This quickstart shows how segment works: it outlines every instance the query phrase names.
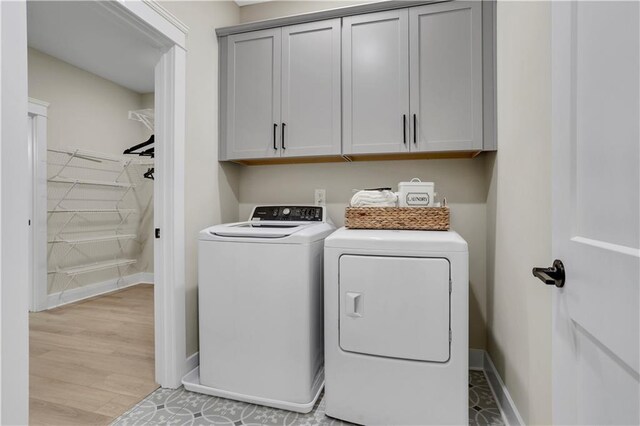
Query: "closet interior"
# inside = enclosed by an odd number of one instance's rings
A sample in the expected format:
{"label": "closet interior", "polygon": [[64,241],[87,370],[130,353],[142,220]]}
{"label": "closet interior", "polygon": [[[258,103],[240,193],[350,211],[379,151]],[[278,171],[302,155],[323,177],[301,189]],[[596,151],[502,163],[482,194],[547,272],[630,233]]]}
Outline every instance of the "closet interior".
{"label": "closet interior", "polygon": [[[132,278],[131,275],[151,272],[153,257],[151,230],[153,226],[153,147],[148,147],[153,140],[152,134],[143,152],[127,149],[120,155],[69,147],[47,149],[47,192],[48,274],[47,295],[55,295],[54,305],[76,300],[69,292],[100,283],[113,282],[112,287],[119,288],[141,277]],[[139,121],[148,132],[153,132],[153,109],[129,111],[129,118]],[[88,293],[75,291],[80,296]]]}

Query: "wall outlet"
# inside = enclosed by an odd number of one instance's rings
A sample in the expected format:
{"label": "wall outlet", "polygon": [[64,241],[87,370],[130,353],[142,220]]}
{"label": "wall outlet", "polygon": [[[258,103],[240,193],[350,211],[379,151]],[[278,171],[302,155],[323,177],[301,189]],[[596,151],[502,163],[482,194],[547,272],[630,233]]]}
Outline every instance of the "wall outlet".
{"label": "wall outlet", "polygon": [[316,189],[315,192],[314,201],[315,205],[322,206],[326,204],[326,190],[324,189]]}

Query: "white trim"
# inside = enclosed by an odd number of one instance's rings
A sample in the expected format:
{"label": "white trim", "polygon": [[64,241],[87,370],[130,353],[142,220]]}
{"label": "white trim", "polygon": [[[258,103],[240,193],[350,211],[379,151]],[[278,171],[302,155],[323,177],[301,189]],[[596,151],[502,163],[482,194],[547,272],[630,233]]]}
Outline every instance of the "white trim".
{"label": "white trim", "polygon": [[184,33],[186,35],[189,30],[188,26],[181,21],[174,15],[168,10],[155,0],[142,0],[145,4],[151,8],[174,26]]}
{"label": "white trim", "polygon": [[526,424],[522,418],[508,390],[493,363],[488,353],[484,351],[484,371],[491,389],[505,421],[507,425],[515,426],[524,425]]}
{"label": "white trim", "polygon": [[139,277],[139,283],[144,284],[155,284],[155,280],[154,273],[152,272],[140,272],[138,273]]}
{"label": "white trim", "polygon": [[199,367],[199,352],[196,352],[188,357],[187,358],[185,364],[185,371],[189,372],[193,370],[197,367]]}
{"label": "white trim", "polygon": [[122,279],[117,278],[76,288],[64,291],[63,293],[54,293],[47,296],[47,309],[58,307],[90,298],[106,294],[132,286],[142,284],[153,284],[153,275],[151,272],[151,280],[149,280],[149,273],[142,272],[123,277]]}
{"label": "white trim", "polygon": [[[118,19],[138,30],[148,38],[151,48],[159,47],[163,53],[156,67],[155,78],[156,140],[156,179],[154,187],[154,225],[162,230],[162,238],[154,241],[154,256],[156,285],[154,293],[155,313],[155,366],[156,382],[167,389],[180,387],[186,364],[185,283],[184,162],[186,71],[186,25],[178,27],[149,2],[135,1],[95,2],[95,4],[114,14]],[[28,404],[28,286],[24,284],[26,279],[27,199],[26,179],[19,178],[26,173],[27,72],[26,67],[27,46],[26,10],[25,1],[15,2],[0,2],[3,13],[20,10],[3,19],[2,24],[11,23],[2,27],[2,75],[12,76],[2,80],[2,105],[8,110],[11,106],[11,115],[2,108],[2,170],[5,187],[2,188],[2,293],[0,312],[2,316],[2,356],[1,385],[3,407],[10,407],[2,413],[1,424],[22,424],[27,422]],[[23,115],[23,121],[14,115],[18,113]],[[25,140],[20,146],[8,141],[19,142]]]}
{"label": "white trim", "polygon": [[[2,148],[4,136],[3,121],[5,120],[2,101],[4,93],[4,84],[1,84],[4,71],[3,60],[6,64],[8,58],[10,61],[13,59],[10,53],[5,60],[5,48],[3,48],[2,39],[4,37],[3,18],[3,8],[0,3],[0,153],[2,152]],[[0,348],[3,341],[6,341],[4,333],[2,331],[2,326],[5,321],[6,315],[1,303],[5,293],[0,290]],[[4,227],[2,224],[2,208],[0,208],[0,278],[1,278],[3,270],[2,247],[1,238]],[[4,414],[3,405],[3,391],[5,380],[0,381],[0,423]],[[0,207],[3,205],[1,196],[5,193],[2,190],[2,157],[0,154]],[[2,374],[2,352],[0,349],[0,374]],[[13,383],[6,381],[7,387]],[[26,390],[28,397],[28,387],[25,386]],[[17,324],[23,326],[24,330],[24,324]],[[26,354],[28,356],[28,348]],[[28,413],[26,418],[28,420]],[[27,328],[28,330],[28,321]]]}
{"label": "white trim", "polygon": [[0,283],[0,424],[22,425],[28,423],[28,362],[29,358],[28,335],[28,322],[29,288],[27,284],[28,260],[28,240],[29,232],[27,220],[30,214],[29,209],[27,122],[28,115],[26,1],[0,1],[0,205]]}
{"label": "white trim", "polygon": [[28,259],[31,280],[30,285],[30,311],[40,311],[47,308],[47,169],[47,119],[49,103],[29,97],[28,114],[32,119],[31,137],[28,156],[29,170],[31,174],[31,192],[32,198],[30,206],[31,232],[31,255]]}
{"label": "white trim", "polygon": [[186,68],[186,51],[180,47],[175,45],[164,54],[156,67],[155,100],[156,127],[155,140],[155,160],[156,168],[154,188],[154,228],[161,229],[161,238],[155,239],[154,250],[154,268],[156,275],[155,308],[156,380],[162,387],[175,388],[179,387],[185,371],[186,350],[185,265],[184,163]]}
{"label": "white trim", "polygon": [[114,14],[123,22],[127,23],[139,31],[158,47],[163,46],[168,48],[177,45],[186,50],[186,35],[189,28],[181,22],[167,11],[161,6],[152,1],[114,1],[112,2],[96,2],[96,4],[104,8]]}
{"label": "white trim", "polygon": [[37,115],[47,117],[48,113],[48,108],[50,105],[50,103],[44,101],[29,97],[28,112],[31,115]]}
{"label": "white trim", "polygon": [[481,349],[475,349],[471,348],[469,351],[469,370],[484,370],[484,361],[486,352]]}

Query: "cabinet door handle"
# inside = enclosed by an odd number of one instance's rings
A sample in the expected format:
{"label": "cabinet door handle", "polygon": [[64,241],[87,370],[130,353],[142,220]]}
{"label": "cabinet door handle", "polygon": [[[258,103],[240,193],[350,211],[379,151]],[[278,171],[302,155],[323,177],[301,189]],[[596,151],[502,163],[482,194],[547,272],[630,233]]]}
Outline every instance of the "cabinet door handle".
{"label": "cabinet door handle", "polygon": [[282,135],[281,146],[284,151],[286,149],[285,144],[285,131],[286,123],[283,122],[282,125]]}
{"label": "cabinet door handle", "polygon": [[274,123],[273,134],[273,149],[276,150],[277,150],[277,140],[276,142],[277,126],[278,126],[277,123]]}
{"label": "cabinet door handle", "polygon": [[416,144],[417,144],[416,127],[416,114],[413,114],[413,143]]}
{"label": "cabinet door handle", "polygon": [[403,119],[402,123],[403,127],[403,142],[406,146],[407,141],[406,138],[406,114],[403,114]]}

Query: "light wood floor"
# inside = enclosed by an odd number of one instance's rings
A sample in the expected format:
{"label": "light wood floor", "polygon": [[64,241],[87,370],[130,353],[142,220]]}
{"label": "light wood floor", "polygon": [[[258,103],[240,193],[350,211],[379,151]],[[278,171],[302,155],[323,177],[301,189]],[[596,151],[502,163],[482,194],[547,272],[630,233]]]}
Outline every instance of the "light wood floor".
{"label": "light wood floor", "polygon": [[154,381],[154,340],[153,285],[141,284],[117,292],[47,311],[30,314],[30,425],[89,425],[108,424],[159,386]]}

